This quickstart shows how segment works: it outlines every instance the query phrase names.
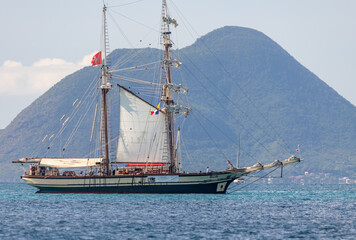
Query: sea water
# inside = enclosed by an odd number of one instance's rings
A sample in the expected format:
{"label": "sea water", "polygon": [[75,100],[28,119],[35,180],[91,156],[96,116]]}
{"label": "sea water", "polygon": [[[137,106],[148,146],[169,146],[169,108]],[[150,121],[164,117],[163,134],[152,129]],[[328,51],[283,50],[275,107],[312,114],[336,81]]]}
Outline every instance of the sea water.
{"label": "sea water", "polygon": [[286,185],[252,185],[229,194],[220,195],[198,194],[175,195],[171,194],[132,194],[128,195],[104,194],[35,194],[36,189],[25,184],[0,184],[0,239],[149,239],[286,239],[290,238],[325,239],[356,239],[356,185],[314,185],[310,186]]}

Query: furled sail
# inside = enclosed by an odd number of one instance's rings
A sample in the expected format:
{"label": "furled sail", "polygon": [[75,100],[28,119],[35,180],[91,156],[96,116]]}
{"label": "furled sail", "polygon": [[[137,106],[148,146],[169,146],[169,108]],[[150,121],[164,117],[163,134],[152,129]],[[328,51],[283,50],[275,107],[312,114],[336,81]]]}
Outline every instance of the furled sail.
{"label": "furled sail", "polygon": [[13,163],[39,163],[41,167],[42,166],[47,167],[70,168],[85,167],[91,167],[100,166],[100,163],[101,165],[103,159],[101,158],[21,158]]}
{"label": "furled sail", "polygon": [[168,163],[168,151],[166,123],[166,114],[159,109],[159,107],[155,107],[128,90],[120,86],[120,119],[119,136],[117,152],[117,161],[123,163]]}

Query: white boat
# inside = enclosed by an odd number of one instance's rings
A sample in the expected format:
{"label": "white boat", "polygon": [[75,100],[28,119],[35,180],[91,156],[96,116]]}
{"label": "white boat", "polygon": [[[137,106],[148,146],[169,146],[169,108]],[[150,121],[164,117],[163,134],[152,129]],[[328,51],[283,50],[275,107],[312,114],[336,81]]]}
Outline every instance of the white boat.
{"label": "white boat", "polygon": [[[101,94],[100,125],[99,133],[101,143],[100,156],[88,158],[54,158],[28,157],[19,159],[13,163],[31,163],[30,169],[21,177],[26,183],[37,188],[39,193],[225,193],[232,182],[255,172],[298,162],[300,158],[292,156],[283,161],[275,160],[272,164],[263,165],[259,163],[249,167],[241,168],[236,168],[228,160],[229,168],[223,171],[199,173],[190,173],[182,171],[178,154],[180,129],[175,126],[175,114],[189,115],[190,108],[176,104],[175,94],[185,94],[188,90],[180,84],[175,84],[172,78],[171,67],[179,67],[181,63],[171,57],[172,42],[170,38],[171,30],[171,25],[177,26],[177,21],[168,15],[166,0],[163,0],[162,9],[162,41],[164,56],[161,61],[163,78],[158,106],[148,102],[121,84],[113,86],[111,77],[115,70],[111,69],[107,61],[107,38],[106,16],[107,6],[103,7],[103,32],[104,42],[103,51],[95,55],[92,61],[93,65],[101,65],[100,90]],[[116,155],[113,159],[110,155],[110,146],[108,106],[107,94],[115,87],[119,88],[120,107],[119,130]],[[68,122],[69,118],[64,115],[60,118],[64,127]],[[72,104],[77,108],[81,103],[78,99]],[[95,130],[93,122],[93,128],[87,131],[91,131],[91,142]],[[45,141],[49,135],[47,135],[42,139]],[[97,113],[97,107],[94,116],[95,120]],[[53,139],[53,134],[49,139]]]}

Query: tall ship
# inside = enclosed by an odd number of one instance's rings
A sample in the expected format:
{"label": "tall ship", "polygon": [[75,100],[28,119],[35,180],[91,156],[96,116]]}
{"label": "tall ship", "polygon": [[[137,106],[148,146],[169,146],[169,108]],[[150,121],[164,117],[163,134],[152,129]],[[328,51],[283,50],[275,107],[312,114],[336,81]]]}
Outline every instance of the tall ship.
{"label": "tall ship", "polygon": [[[21,178],[28,184],[38,189],[37,193],[165,193],[169,194],[202,193],[221,194],[225,193],[232,182],[259,171],[281,167],[285,165],[300,162],[301,159],[293,155],[283,161],[276,160],[269,164],[263,165],[259,162],[252,166],[242,168],[236,167],[227,159],[227,170],[212,171],[208,168],[202,172],[194,173],[183,171],[181,166],[180,143],[180,128],[175,125],[177,114],[187,117],[192,110],[188,107],[178,104],[175,98],[176,94],[184,94],[188,92],[187,88],[173,81],[172,67],[179,67],[181,63],[171,55],[172,42],[171,37],[171,27],[178,25],[176,20],[169,15],[166,0],[162,0],[161,43],[163,47],[161,63],[162,64],[160,78],[159,90],[151,93],[159,95],[158,102],[151,103],[137,94],[124,84],[113,84],[111,79],[115,71],[108,62],[107,5],[103,6],[103,49],[94,56],[92,62],[92,66],[100,66],[100,88],[100,104],[94,108],[94,118],[92,128],[87,130],[91,133],[90,143],[94,140],[92,136],[97,135],[100,143],[97,156],[78,158],[50,157],[24,157],[12,162],[14,163],[29,164]],[[113,138],[110,133],[110,121],[108,93],[114,88],[118,89],[119,115],[115,121],[119,121],[118,136]],[[61,119],[64,128],[69,120],[64,114]],[[116,154],[111,154],[114,141]],[[72,104],[78,107],[81,103],[76,101]],[[99,127],[95,128],[95,122],[99,122]],[[53,138],[46,135],[43,140]]]}

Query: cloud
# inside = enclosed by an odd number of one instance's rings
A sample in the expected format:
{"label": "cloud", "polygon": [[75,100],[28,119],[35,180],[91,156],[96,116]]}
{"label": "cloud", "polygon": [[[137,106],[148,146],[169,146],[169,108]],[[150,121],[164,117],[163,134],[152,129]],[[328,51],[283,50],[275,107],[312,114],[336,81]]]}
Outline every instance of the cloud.
{"label": "cloud", "polygon": [[93,52],[89,54],[84,56],[81,61],[78,61],[77,64],[81,66],[89,66],[91,65],[91,61],[93,57],[97,52],[96,50],[95,52]]}
{"label": "cloud", "polygon": [[68,62],[65,61],[65,60],[57,58],[44,58],[46,59],[41,59],[33,64],[33,67],[40,67],[55,66],[72,65],[72,63]]}
{"label": "cloud", "polygon": [[56,58],[49,58],[41,59],[35,62],[30,66],[25,66],[20,62],[9,60],[5,61],[0,67],[0,94],[3,96],[13,96],[36,95],[42,94],[59,81],[66,76],[86,66],[89,66],[95,52],[84,56],[80,61],[74,62],[68,62],[62,59]]}
{"label": "cloud", "polygon": [[14,61],[8,60],[4,62],[3,65],[5,67],[10,67],[8,68],[15,67],[20,67],[23,65],[21,64],[23,63]]}

